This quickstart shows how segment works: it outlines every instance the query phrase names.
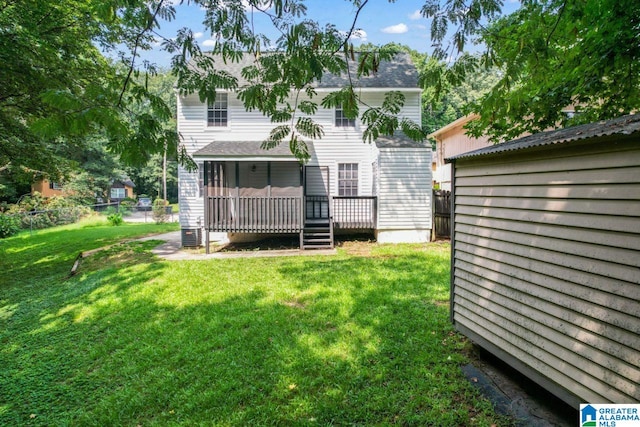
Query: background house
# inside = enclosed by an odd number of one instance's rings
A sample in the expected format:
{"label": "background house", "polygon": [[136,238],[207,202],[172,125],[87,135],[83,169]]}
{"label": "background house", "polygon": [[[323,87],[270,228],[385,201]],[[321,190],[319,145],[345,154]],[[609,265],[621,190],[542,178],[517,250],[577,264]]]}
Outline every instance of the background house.
{"label": "background house", "polygon": [[44,197],[48,197],[59,196],[63,195],[63,189],[62,185],[56,182],[53,182],[46,179],[42,179],[37,181],[32,184],[31,189],[31,194],[34,194],[36,192],[40,193]]}
{"label": "background house", "polygon": [[457,329],[575,407],[581,402],[640,402],[640,114],[617,119],[537,134],[452,157],[453,218],[451,292],[451,318]]}
{"label": "background house", "polygon": [[[332,247],[334,232],[370,231],[381,242],[406,241],[429,241],[431,228],[431,150],[428,145],[415,143],[402,134],[378,139],[374,145],[362,142],[363,125],[360,119],[347,119],[340,108],[330,109],[319,107],[313,119],[323,126],[325,133],[322,139],[310,142],[310,161],[303,165],[292,156],[286,143],[271,150],[264,150],[260,147],[275,125],[258,111],[247,111],[233,92],[218,91],[216,101],[208,105],[201,102],[197,95],[178,96],[178,131],[184,137],[186,151],[197,161],[198,171],[179,170],[180,221],[185,245],[197,244],[200,227],[206,230],[205,239],[212,233],[219,233],[232,240],[256,239],[271,234],[300,234],[301,247]],[[421,108],[417,72],[408,55],[402,54],[393,61],[380,64],[377,74],[363,77],[357,83],[357,91],[368,105],[381,105],[385,92],[391,90],[401,91],[407,99],[400,114],[420,124]],[[348,84],[346,76],[325,75],[315,89],[321,97]],[[241,87],[245,82],[241,75],[242,68],[252,63],[252,57],[247,56],[239,63],[217,63],[218,68],[237,77]],[[354,68],[351,76],[358,74]]]}
{"label": "background house", "polygon": [[429,138],[435,139],[436,143],[436,166],[433,175],[434,185],[445,191],[451,191],[451,165],[446,162],[445,159],[467,152],[493,145],[488,141],[488,137],[483,137],[477,138],[466,135],[465,125],[479,116],[472,114],[460,118],[428,135]]}
{"label": "background house", "polygon": [[118,180],[114,180],[110,187],[109,191],[110,197],[110,201],[114,202],[117,201],[121,201],[126,198],[132,198],[132,199],[136,197],[135,190],[135,184],[127,177]]}

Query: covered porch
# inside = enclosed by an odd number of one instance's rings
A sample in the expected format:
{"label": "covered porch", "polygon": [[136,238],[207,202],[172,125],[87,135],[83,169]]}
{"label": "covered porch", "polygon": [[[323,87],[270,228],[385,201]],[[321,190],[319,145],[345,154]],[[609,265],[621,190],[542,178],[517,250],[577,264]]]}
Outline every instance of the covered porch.
{"label": "covered porch", "polygon": [[303,166],[289,151],[288,146],[278,147],[271,150],[263,150],[258,142],[214,142],[195,153],[194,158],[203,164],[202,179],[204,206],[205,245],[208,253],[209,247],[209,232],[217,232],[243,235],[246,239],[265,234],[299,234],[301,249],[333,247],[334,229],[374,229],[376,225],[377,209],[377,198],[373,196],[359,197],[331,196],[330,171],[327,167]]}

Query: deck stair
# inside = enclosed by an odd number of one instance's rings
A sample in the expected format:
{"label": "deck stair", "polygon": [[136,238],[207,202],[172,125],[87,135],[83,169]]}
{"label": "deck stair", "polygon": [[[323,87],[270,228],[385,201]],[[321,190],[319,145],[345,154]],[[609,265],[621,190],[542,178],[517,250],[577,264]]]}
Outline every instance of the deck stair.
{"label": "deck stair", "polygon": [[302,235],[302,250],[323,249],[331,249],[334,247],[333,232],[330,219],[318,219],[314,220],[306,220]]}

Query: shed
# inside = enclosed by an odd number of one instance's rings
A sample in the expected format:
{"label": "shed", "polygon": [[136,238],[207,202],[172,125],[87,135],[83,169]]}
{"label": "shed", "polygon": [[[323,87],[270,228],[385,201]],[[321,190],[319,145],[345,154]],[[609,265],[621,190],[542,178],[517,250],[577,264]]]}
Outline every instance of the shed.
{"label": "shed", "polygon": [[640,113],[615,119],[531,135],[520,139],[458,155],[448,159],[453,168],[451,319],[457,329],[479,345],[497,356],[577,409],[580,402],[632,403],[640,401]]}

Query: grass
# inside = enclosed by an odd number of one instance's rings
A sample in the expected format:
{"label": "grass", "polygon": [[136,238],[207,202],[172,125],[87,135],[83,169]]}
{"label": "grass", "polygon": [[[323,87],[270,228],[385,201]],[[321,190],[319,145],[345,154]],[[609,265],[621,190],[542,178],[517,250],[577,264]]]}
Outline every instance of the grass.
{"label": "grass", "polygon": [[367,246],[341,249],[339,256],[242,259],[172,262],[160,261],[149,252],[154,242],[118,244],[85,260],[74,278],[65,279],[77,252],[112,243],[118,239],[166,229],[167,225],[141,224],[112,227],[95,225],[64,227],[0,241],[0,267],[5,273],[0,289],[0,425],[302,425],[392,425],[477,426],[508,425],[511,421],[496,415],[462,375],[459,366],[468,362],[465,340],[453,331],[448,319],[448,245]]}

